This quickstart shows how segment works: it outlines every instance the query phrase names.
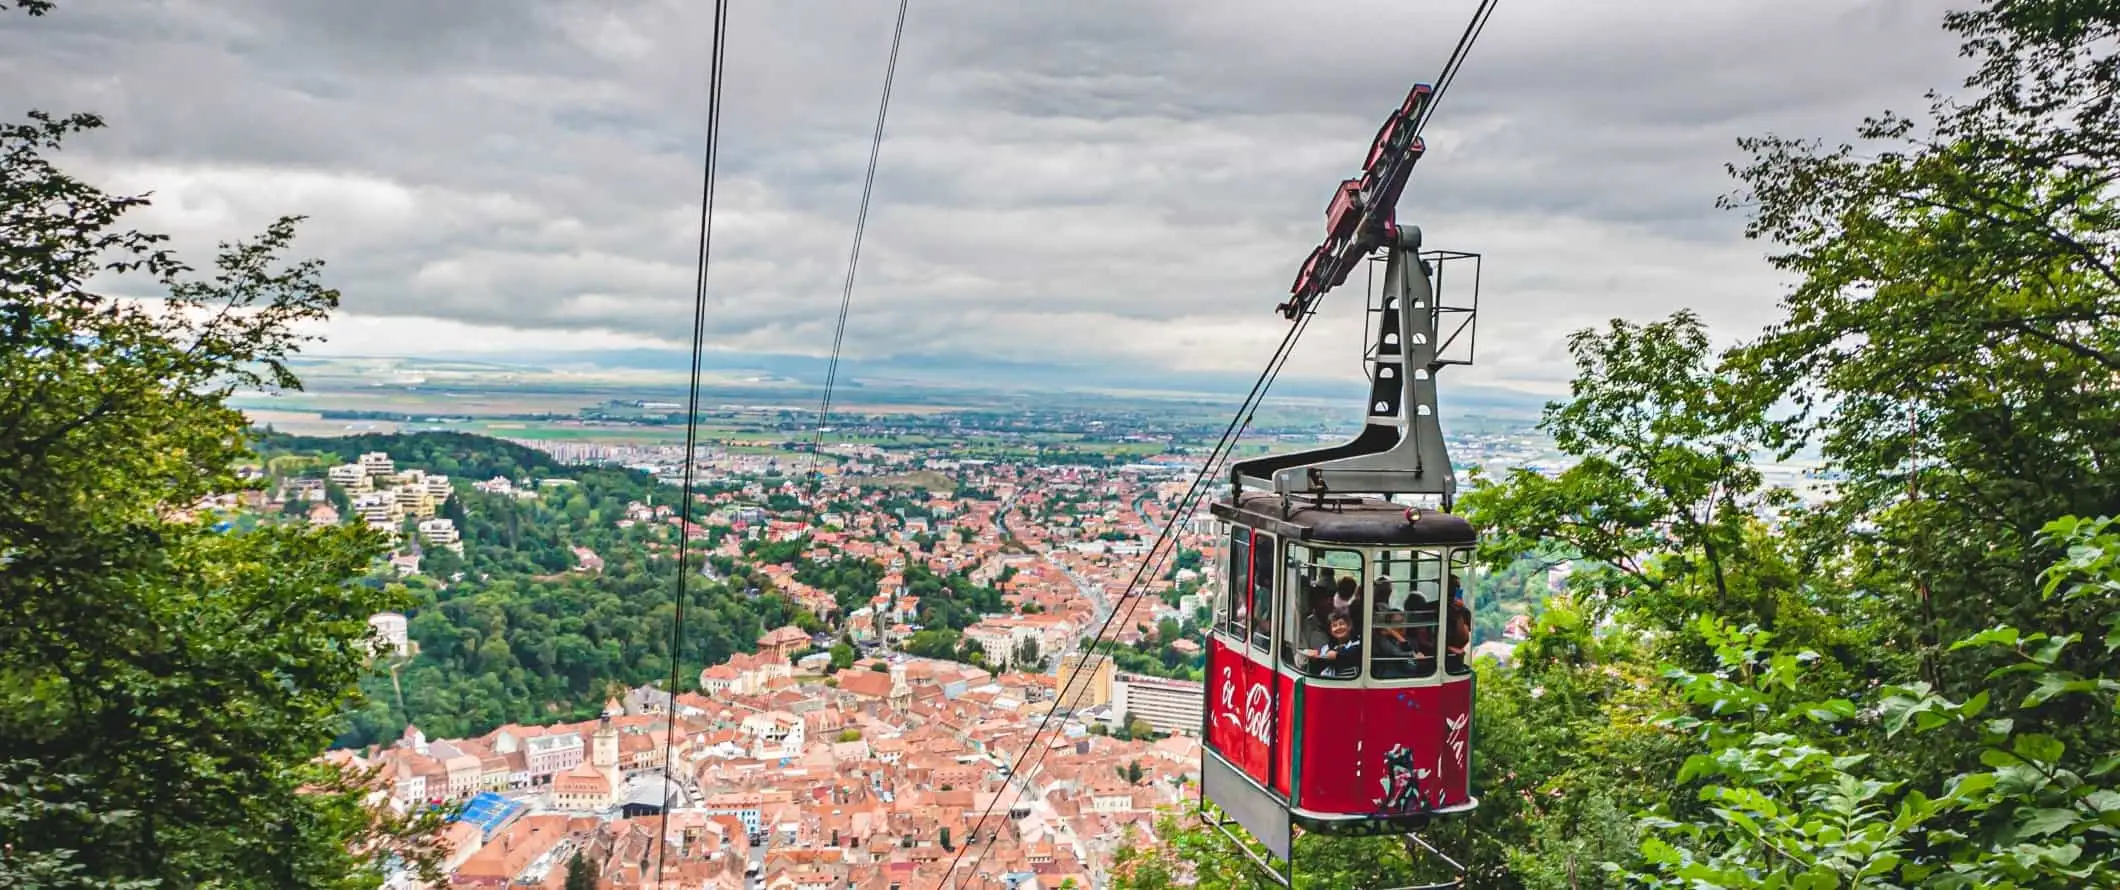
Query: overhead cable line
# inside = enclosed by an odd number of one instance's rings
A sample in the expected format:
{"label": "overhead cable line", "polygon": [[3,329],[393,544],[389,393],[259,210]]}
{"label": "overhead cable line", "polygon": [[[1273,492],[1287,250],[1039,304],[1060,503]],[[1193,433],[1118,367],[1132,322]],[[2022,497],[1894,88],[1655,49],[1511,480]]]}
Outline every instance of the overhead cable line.
{"label": "overhead cable line", "polygon": [[[1196,508],[1203,483],[1217,475],[1217,466],[1232,456],[1238,439],[1248,430],[1265,395],[1290,357],[1293,347],[1316,313],[1314,302],[1292,322],[1290,329],[1187,489],[1171,517],[1143,557],[1142,562],[1088,646],[1092,657],[1121,610],[1121,606],[1137,595],[1136,589],[1176,549],[1173,536]],[[1074,683],[1092,659],[1081,659],[1060,685],[1060,701],[1042,719],[1011,766],[1006,781],[1007,788],[996,794],[972,825],[968,842],[959,848],[941,879],[950,883],[960,862],[970,847],[982,843],[978,832],[1004,797],[1013,801],[1030,781],[1022,767],[1032,751],[1039,749],[1038,740],[1046,731]],[[1416,133],[1432,118],[1433,108],[1452,82],[1492,14],[1496,0],[1481,0],[1439,75],[1427,107],[1416,125]],[[1167,540],[1174,545],[1158,556]],[[1039,763],[1030,764],[1033,772]]]}
{"label": "overhead cable line", "polygon": [[1434,114],[1435,109],[1454,80],[1470,50],[1481,34],[1492,15],[1497,0],[1481,0],[1434,83],[1434,90],[1414,129],[1415,135],[1419,134]]}
{"label": "overhead cable line", "polygon": [[[1060,685],[1060,698],[1042,719],[1010,767],[1006,783],[1014,790],[1018,781],[1028,782],[1022,767],[1066,699],[1068,691],[1096,654],[1095,650],[1122,611],[1131,612],[1129,600],[1156,563],[1156,555],[1182,525],[1174,514],[1145,553],[1139,566],[1122,594],[1110,603],[1110,611],[1091,640],[1088,654],[1093,657],[1079,660]],[[1286,359],[1313,313],[1305,313],[1291,325],[1265,370],[1255,380],[1241,407],[1231,419],[1180,501],[1181,507],[1197,498],[1227,449],[1232,447],[1240,424],[1248,425],[1247,418]],[[996,794],[972,825],[966,843],[960,846],[941,880],[950,881],[967,850],[981,843],[979,831],[1003,798],[1015,796],[1005,792]]]}
{"label": "overhead cable line", "polygon": [[680,540],[677,552],[675,604],[669,660],[670,668],[662,782],[661,818],[656,843],[656,880],[661,881],[667,854],[669,811],[668,796],[674,764],[678,709],[675,700],[681,678],[689,569],[688,558],[694,499],[692,490],[695,470],[708,279],[726,50],[728,0],[716,0],[708,80],[708,116],[703,156],[687,414],[680,500]]}
{"label": "overhead cable line", "polygon": [[870,148],[869,156],[843,286],[825,384],[820,403],[812,448],[804,475],[805,480],[814,482],[811,475],[815,470],[830,409],[854,287],[865,227],[885,132],[885,126],[908,7],[908,0],[900,0]]}

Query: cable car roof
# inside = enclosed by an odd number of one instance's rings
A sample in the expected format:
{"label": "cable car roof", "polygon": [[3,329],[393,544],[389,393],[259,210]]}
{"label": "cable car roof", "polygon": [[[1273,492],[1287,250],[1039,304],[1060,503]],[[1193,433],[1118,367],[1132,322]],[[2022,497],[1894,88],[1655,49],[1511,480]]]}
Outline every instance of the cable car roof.
{"label": "cable car roof", "polygon": [[1245,492],[1236,504],[1218,500],[1211,508],[1215,516],[1280,536],[1303,540],[1354,545],[1469,545],[1478,542],[1475,530],[1463,517],[1435,510],[1417,510],[1409,522],[1409,507],[1376,498],[1325,498],[1321,504],[1300,496],[1284,498],[1269,492]]}

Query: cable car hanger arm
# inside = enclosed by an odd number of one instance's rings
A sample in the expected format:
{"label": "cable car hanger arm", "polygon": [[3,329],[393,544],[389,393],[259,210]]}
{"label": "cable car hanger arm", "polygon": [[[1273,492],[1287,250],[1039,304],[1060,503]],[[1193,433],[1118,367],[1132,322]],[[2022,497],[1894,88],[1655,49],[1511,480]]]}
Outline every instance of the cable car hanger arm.
{"label": "cable car hanger arm", "polygon": [[1276,308],[1289,320],[1311,310],[1317,299],[1344,282],[1353,269],[1378,247],[1387,245],[1395,236],[1395,208],[1426,146],[1417,133],[1436,91],[1427,83],[1414,84],[1403,102],[1384,122],[1373,139],[1361,176],[1341,182],[1328,206],[1325,238],[1311,253],[1290,288],[1291,298]]}
{"label": "cable car hanger arm", "polygon": [[1417,494],[1439,496],[1446,511],[1453,505],[1456,479],[1438,422],[1435,373],[1444,363],[1438,357],[1439,312],[1431,264],[1422,258],[1420,228],[1396,223],[1395,207],[1426,147],[1416,133],[1435,91],[1427,84],[1416,84],[1374,137],[1362,176],[1342,182],[1328,208],[1325,238],[1306,261],[1279,310],[1289,318],[1301,318],[1324,293],[1343,283],[1353,269],[1381,247],[1386,252],[1385,288],[1372,312],[1378,318],[1367,357],[1371,385],[1364,428],[1352,441],[1325,448],[1235,462],[1231,468],[1232,504],[1247,486],[1283,495]]}

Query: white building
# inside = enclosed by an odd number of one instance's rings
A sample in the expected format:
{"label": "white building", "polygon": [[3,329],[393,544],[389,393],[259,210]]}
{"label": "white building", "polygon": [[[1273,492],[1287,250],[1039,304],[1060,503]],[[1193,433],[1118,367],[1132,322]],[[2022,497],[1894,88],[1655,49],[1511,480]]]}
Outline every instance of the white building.
{"label": "white building", "polygon": [[1112,711],[1118,720],[1127,715],[1145,721],[1156,731],[1162,733],[1191,735],[1200,732],[1204,719],[1204,684],[1123,672],[1118,672],[1112,684]]}
{"label": "white building", "polygon": [[370,617],[367,621],[378,638],[377,653],[389,652],[402,657],[410,654],[407,618],[401,614],[393,612],[380,612]]}
{"label": "white building", "polygon": [[361,519],[372,527],[385,528],[394,527],[404,516],[398,499],[391,492],[372,492],[360,495],[352,500],[352,505],[354,510]]}
{"label": "white building", "polygon": [[753,758],[763,760],[802,757],[805,740],[805,723],[799,716],[783,711],[772,711],[746,716],[742,722],[740,731],[752,739]]}
{"label": "white building", "polygon": [[460,554],[463,550],[459,533],[451,519],[445,517],[422,520],[417,527],[421,540],[430,545],[446,547]]}
{"label": "white building", "polygon": [[359,464],[351,463],[331,467],[327,472],[327,478],[332,482],[354,492],[363,492],[369,490],[370,486],[366,472]]}
{"label": "white building", "polygon": [[358,462],[368,477],[389,477],[395,475],[394,462],[387,452],[373,452],[363,454]]}

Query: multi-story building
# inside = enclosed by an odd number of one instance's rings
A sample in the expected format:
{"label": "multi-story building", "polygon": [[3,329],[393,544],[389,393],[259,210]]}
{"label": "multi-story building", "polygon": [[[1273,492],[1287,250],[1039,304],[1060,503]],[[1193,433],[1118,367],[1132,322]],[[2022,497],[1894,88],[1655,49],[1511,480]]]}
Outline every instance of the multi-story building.
{"label": "multi-story building", "polygon": [[533,784],[548,784],[554,775],[571,769],[582,762],[584,753],[584,743],[578,731],[530,737],[525,744],[526,757]]}
{"label": "multi-story building", "polygon": [[1115,666],[1112,658],[1106,654],[1071,653],[1062,657],[1059,672],[1060,682],[1064,684],[1057,707],[1067,709],[1082,709],[1111,704]]}
{"label": "multi-story building", "polygon": [[753,757],[758,759],[799,758],[802,754],[806,736],[805,722],[799,717],[783,710],[745,716],[741,725],[742,732],[753,739]]}
{"label": "multi-story building", "polygon": [[367,476],[374,478],[386,478],[394,475],[394,462],[387,452],[371,452],[361,455],[358,462]]}
{"label": "multi-story building", "polygon": [[350,463],[331,467],[327,472],[327,478],[333,483],[339,485],[351,492],[357,493],[369,491],[372,487],[365,469],[358,463]]}
{"label": "multi-story building", "polygon": [[744,792],[715,794],[707,798],[701,809],[708,816],[727,815],[736,817],[745,827],[748,832],[755,835],[763,832],[763,798],[760,794]]}
{"label": "multi-story building", "polygon": [[433,517],[437,504],[423,485],[408,485],[399,486],[394,493],[399,512],[404,515],[422,519]]}
{"label": "multi-story building", "polygon": [[365,522],[373,527],[384,528],[393,528],[403,519],[403,512],[397,499],[390,492],[370,492],[354,498],[352,505],[356,514]]}
{"label": "multi-story building", "polygon": [[417,526],[421,540],[429,545],[446,547],[458,553],[462,553],[462,545],[459,533],[450,518],[434,518],[422,520]]}
{"label": "multi-story building", "polygon": [[1204,719],[1204,684],[1121,672],[1112,683],[1112,712],[1116,715],[1128,715],[1147,722],[1156,732],[1178,734],[1198,734]]}

